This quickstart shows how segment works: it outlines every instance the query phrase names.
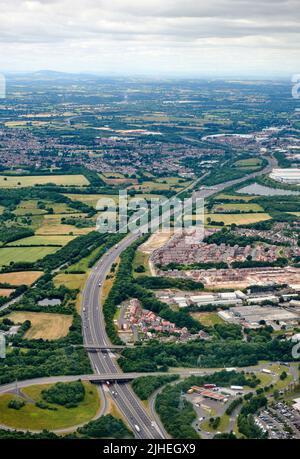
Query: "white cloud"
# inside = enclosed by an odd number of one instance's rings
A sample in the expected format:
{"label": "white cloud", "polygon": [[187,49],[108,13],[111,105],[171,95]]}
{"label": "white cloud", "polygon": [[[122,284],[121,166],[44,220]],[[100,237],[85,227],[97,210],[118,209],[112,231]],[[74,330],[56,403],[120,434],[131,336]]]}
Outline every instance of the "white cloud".
{"label": "white cloud", "polygon": [[298,71],[297,65],[300,60],[299,40],[300,36],[300,11],[297,0],[183,0],[12,0],[2,2],[0,13],[0,70],[25,70],[47,68],[75,71],[154,73],[165,72],[170,74],[179,72],[194,75],[206,73],[250,73],[294,73]]}

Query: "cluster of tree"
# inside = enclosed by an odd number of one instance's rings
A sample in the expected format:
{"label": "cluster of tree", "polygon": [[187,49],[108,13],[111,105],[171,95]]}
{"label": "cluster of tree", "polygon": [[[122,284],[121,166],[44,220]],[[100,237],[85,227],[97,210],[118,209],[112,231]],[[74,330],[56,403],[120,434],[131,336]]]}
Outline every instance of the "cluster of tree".
{"label": "cluster of tree", "polygon": [[[290,199],[277,199],[277,201],[268,202],[264,202],[264,209],[266,212],[273,213],[276,215],[281,212],[295,212],[299,211],[299,199],[292,200],[290,196],[287,197]],[[297,220],[296,216],[292,216],[285,215],[285,220],[288,219],[288,221],[292,221]]]}
{"label": "cluster of tree", "polygon": [[209,420],[209,425],[213,430],[217,430],[218,426],[219,427],[221,420],[222,419],[218,416],[216,417],[211,417]]}
{"label": "cluster of tree", "polygon": [[282,257],[278,257],[275,261],[271,262],[254,260],[238,261],[236,261],[231,264],[232,268],[246,268],[267,267],[284,267],[288,265],[288,259]]}
{"label": "cluster of tree", "polygon": [[182,382],[182,390],[187,391],[192,385],[201,386],[207,384],[215,384],[222,387],[228,387],[232,385],[255,387],[261,382],[254,373],[246,374],[244,371],[238,372],[234,370],[226,371],[228,370],[221,370],[217,372],[212,374],[200,376],[192,376]]}
{"label": "cluster of tree", "polygon": [[14,262],[7,265],[2,267],[2,268],[0,271],[0,272],[4,273],[5,272],[9,272],[28,271],[32,271],[36,270],[36,268],[35,263],[27,262]]}
{"label": "cluster of tree", "polygon": [[[265,325],[260,328],[256,329],[245,329],[245,333],[248,342],[253,342],[260,343],[270,341],[272,340],[273,327],[269,325]],[[261,325],[262,325],[266,324],[265,323],[264,321]]]}
{"label": "cluster of tree", "polygon": [[[28,431],[26,432],[21,431],[11,430],[0,429],[0,439],[23,440],[33,439],[36,440],[56,440],[62,438],[67,438],[65,437],[61,437],[52,432],[50,432],[47,430],[43,430],[42,432],[36,433],[32,433]],[[70,436],[66,436],[69,438],[71,438]]]}
{"label": "cluster of tree", "polygon": [[180,376],[173,374],[175,375],[152,376],[148,376],[137,378],[133,380],[132,385],[133,389],[138,396],[142,400],[146,400],[158,389],[164,385],[173,381],[177,380]]}
{"label": "cluster of tree", "polygon": [[241,397],[234,399],[228,406],[225,411],[227,415],[231,415],[237,408],[239,406],[243,403],[243,398]]}
{"label": "cluster of tree", "polygon": [[121,419],[118,419],[109,414],[101,417],[94,421],[92,421],[77,429],[76,432],[61,436],[47,430],[37,433],[25,432],[21,431],[0,429],[0,439],[12,439],[16,440],[18,439],[25,440],[29,439],[40,440],[47,440],[72,439],[72,440],[85,438],[88,439],[106,438],[123,439],[129,439],[133,438],[133,434],[127,427]]}
{"label": "cluster of tree", "polygon": [[271,230],[275,222],[273,219],[268,219],[270,220],[261,221],[245,225],[242,225],[244,229],[245,228],[253,229],[261,231],[266,231]]}
{"label": "cluster of tree", "polygon": [[164,277],[154,276],[142,276],[135,279],[135,283],[147,289],[159,289],[174,288],[182,290],[202,290],[204,287],[203,283],[194,281],[189,279],[180,279]]}
{"label": "cluster of tree", "polygon": [[183,264],[175,262],[172,262],[168,264],[163,266],[161,264],[159,267],[162,271],[175,270],[183,270],[204,269],[226,269],[228,268],[228,264],[224,262],[206,262],[208,263],[201,262],[197,262],[189,264]]}
{"label": "cluster of tree", "polygon": [[[90,195],[92,194],[96,194],[117,195],[119,190],[119,189],[113,187],[105,184],[104,186],[84,186],[80,187],[80,194]],[[52,184],[51,186],[47,185],[43,186],[42,190],[49,193],[70,194],[79,194],[79,189],[75,186],[61,186]],[[94,208],[92,208],[94,214],[96,213]]]}
{"label": "cluster of tree", "polygon": [[242,328],[240,325],[236,324],[229,324],[223,323],[225,324],[219,323],[221,324],[215,324],[213,328],[216,333],[220,339],[231,340],[238,340],[242,339],[243,335],[242,334]]}
{"label": "cluster of tree", "polygon": [[175,367],[212,367],[235,366],[239,367],[252,365],[256,365],[259,360],[282,361],[292,361],[292,342],[275,337],[270,341],[257,343],[252,341],[248,343],[240,340],[227,340],[225,346],[223,340],[204,341],[202,340],[176,344],[176,343],[165,344],[154,342],[146,346],[142,346],[137,348],[127,348],[122,351],[122,355],[119,359],[119,363],[124,371],[156,371],[162,368]]}
{"label": "cluster of tree", "polygon": [[224,244],[231,246],[237,245],[242,247],[246,247],[248,245],[252,245],[257,242],[269,243],[275,245],[287,245],[288,243],[275,242],[268,239],[256,236],[249,236],[239,235],[233,231],[228,230],[227,228],[223,228],[222,231],[219,231],[210,235],[203,240],[207,243],[219,245]]}
{"label": "cluster of tree", "polygon": [[278,163],[278,166],[284,168],[289,168],[291,165],[291,163],[287,158],[285,154],[279,151],[277,151],[273,153]]}
{"label": "cluster of tree", "polygon": [[208,176],[204,178],[201,182],[202,185],[211,186],[219,184],[224,182],[228,182],[228,177],[230,177],[230,180],[234,180],[239,179],[243,177],[248,174],[249,174],[249,171],[245,169],[245,170],[233,168],[233,163],[231,166],[229,165],[224,166],[218,169],[214,168],[213,173],[211,172]]}
{"label": "cluster of tree", "polygon": [[228,305],[224,305],[220,304],[214,305],[216,304],[208,304],[204,305],[199,305],[201,306],[195,305],[191,305],[186,308],[189,312],[212,312],[220,310],[227,310],[231,307]]}
{"label": "cluster of tree", "polygon": [[0,324],[0,330],[4,331],[8,331],[11,326],[15,324],[9,319],[8,318],[4,318]]}
{"label": "cluster of tree", "polygon": [[77,217],[63,217],[61,220],[62,225],[63,224],[76,226],[74,227],[78,228],[83,228],[94,227],[95,225],[95,221],[87,218]]}
{"label": "cluster of tree", "polygon": [[105,182],[104,182],[96,171],[94,171],[84,168],[82,168],[82,172],[85,177],[86,177],[90,184],[90,186],[95,187],[104,186],[106,185]]}
{"label": "cluster of tree", "polygon": [[236,440],[237,438],[235,434],[232,431],[228,433],[219,433],[215,435],[214,434],[213,440]]}
{"label": "cluster of tree", "polygon": [[43,377],[61,375],[69,375],[88,374],[92,371],[90,365],[86,352],[83,348],[76,348],[73,346],[62,347],[55,343],[45,343],[35,343],[35,347],[23,349],[16,348],[7,354],[6,358],[0,360],[0,384],[4,384],[18,380],[22,380]]}
{"label": "cluster of tree", "polygon": [[207,220],[208,225],[215,226],[217,226],[224,227],[225,225],[224,221],[217,221],[213,220],[209,217]]}
{"label": "cluster of tree", "polygon": [[193,408],[193,405],[185,399],[181,400],[181,389],[179,385],[173,386],[167,385],[160,394],[157,395],[155,402],[155,409],[159,416],[166,430],[173,438],[180,439],[198,439],[199,436],[192,426],[192,424],[196,419],[196,413]]}
{"label": "cluster of tree", "polygon": [[237,422],[239,431],[241,433],[250,439],[257,439],[266,438],[267,436],[254,421],[253,415],[260,409],[267,406],[267,398],[262,395],[254,397],[251,397],[247,403],[242,406]]}
{"label": "cluster of tree", "polygon": [[35,406],[39,408],[44,410],[57,411],[57,407],[52,405],[50,405],[46,403],[43,401],[39,401],[35,403]]}
{"label": "cluster of tree", "polygon": [[8,408],[12,409],[19,410],[24,406],[25,406],[25,402],[23,400],[17,399],[11,399],[8,404]]}
{"label": "cluster of tree", "polygon": [[82,427],[78,429],[78,433],[84,437],[91,438],[111,438],[120,439],[129,438],[133,438],[133,434],[127,427],[121,419],[118,419],[109,414],[101,417],[98,419],[90,422]]}
{"label": "cluster of tree", "polygon": [[79,403],[83,401],[85,396],[85,388],[81,381],[73,381],[75,382],[65,383],[59,382],[47,389],[44,389],[41,393],[42,397],[46,402],[54,404],[58,404],[66,407],[67,408],[71,408],[76,407]]}
{"label": "cluster of tree", "polygon": [[24,238],[29,237],[34,235],[34,231],[31,229],[18,226],[11,226],[9,227],[0,227],[0,241],[5,244],[19,240]]}

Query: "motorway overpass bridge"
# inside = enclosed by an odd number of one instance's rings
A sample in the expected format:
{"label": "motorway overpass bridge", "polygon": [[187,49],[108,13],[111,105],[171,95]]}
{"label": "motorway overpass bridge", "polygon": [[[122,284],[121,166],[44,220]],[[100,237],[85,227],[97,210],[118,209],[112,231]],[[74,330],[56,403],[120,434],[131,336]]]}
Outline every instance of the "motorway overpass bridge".
{"label": "motorway overpass bridge", "polygon": [[88,352],[104,352],[115,351],[115,352],[119,351],[119,352],[123,350],[126,346],[118,345],[111,345],[105,346],[93,345],[85,344],[84,347]]}
{"label": "motorway overpass bridge", "polygon": [[156,373],[158,372],[150,373],[139,373],[135,372],[129,373],[123,373],[119,372],[121,373],[114,373],[96,374],[83,376],[81,379],[83,380],[87,380],[93,383],[102,383],[107,381],[112,382],[127,382],[142,376],[158,376],[163,374],[161,373]]}
{"label": "motorway overpass bridge", "polygon": [[31,379],[0,385],[0,393],[15,392],[25,387],[33,385],[54,384],[58,382],[66,382],[64,383],[80,380],[85,381],[89,381],[95,384],[100,384],[110,382],[125,383],[139,377],[156,376],[160,376],[172,374],[177,374],[181,377],[188,377],[192,375],[199,376],[207,375],[215,372],[215,369],[186,369],[173,373],[149,372],[144,373],[140,372],[123,373],[121,372],[113,373],[94,374],[76,375],[71,375],[65,376],[63,375]]}
{"label": "motorway overpass bridge", "polygon": [[93,374],[83,375],[76,375],[62,376],[64,375],[50,377],[46,377],[31,379],[0,385],[0,394],[2,393],[15,392],[20,390],[23,388],[33,385],[54,384],[58,382],[66,382],[64,383],[80,380],[85,381],[89,381],[95,384],[100,384],[110,382],[124,383],[129,382],[134,379],[143,376],[147,376],[151,375],[156,376],[160,375],[164,375],[167,373],[160,373],[156,372],[150,373],[123,373],[118,373]]}

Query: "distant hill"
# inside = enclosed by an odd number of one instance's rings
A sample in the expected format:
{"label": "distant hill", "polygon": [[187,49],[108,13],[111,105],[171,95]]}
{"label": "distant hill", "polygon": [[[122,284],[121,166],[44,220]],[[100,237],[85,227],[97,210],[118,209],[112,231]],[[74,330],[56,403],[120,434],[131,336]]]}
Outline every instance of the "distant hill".
{"label": "distant hill", "polygon": [[29,72],[7,73],[6,75],[7,79],[16,80],[46,81],[63,80],[86,80],[84,81],[91,80],[99,80],[104,78],[93,74],[83,73],[72,73],[62,72],[50,70],[40,70],[33,72]]}

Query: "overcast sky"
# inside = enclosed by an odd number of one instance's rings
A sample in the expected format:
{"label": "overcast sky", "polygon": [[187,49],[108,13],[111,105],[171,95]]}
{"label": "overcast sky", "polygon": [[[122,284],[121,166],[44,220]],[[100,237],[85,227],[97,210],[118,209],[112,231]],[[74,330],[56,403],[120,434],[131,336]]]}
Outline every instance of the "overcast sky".
{"label": "overcast sky", "polygon": [[289,76],[300,71],[300,15],[299,0],[26,0],[0,0],[0,71],[48,69],[75,72],[79,71],[121,75],[125,74],[185,76],[241,76],[245,77],[262,76]]}

